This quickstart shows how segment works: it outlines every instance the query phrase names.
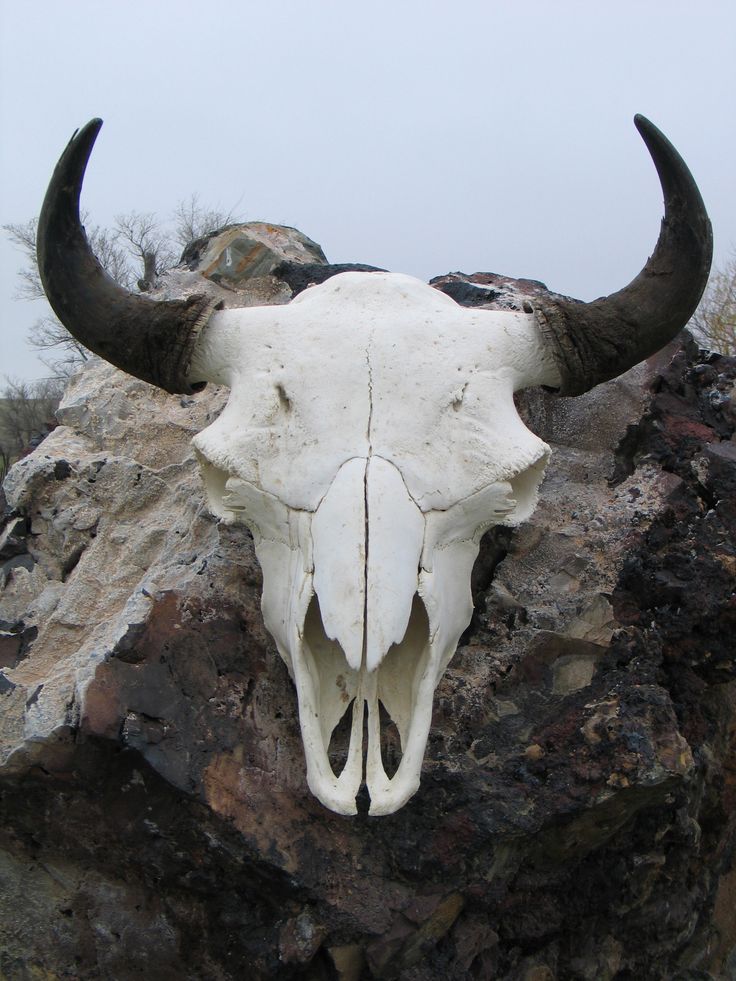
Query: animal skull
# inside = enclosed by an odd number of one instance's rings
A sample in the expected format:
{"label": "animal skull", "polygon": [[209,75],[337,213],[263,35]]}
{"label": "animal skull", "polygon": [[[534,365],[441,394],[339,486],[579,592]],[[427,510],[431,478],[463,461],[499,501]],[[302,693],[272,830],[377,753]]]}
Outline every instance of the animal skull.
{"label": "animal skull", "polygon": [[[407,276],[378,272],[345,272],[303,292],[288,305],[217,310],[205,295],[160,303],[129,294],[107,278],[89,249],[79,222],[78,201],[84,170],[101,122],[95,120],[71,140],[52,179],[39,224],[39,266],[48,296],[61,320],[88,346],[121,367],[170,391],[189,391],[207,381],[228,386],[231,395],[223,413],[194,440],[211,510],[225,522],[244,522],[251,529],[264,578],[263,617],[296,684],[309,787],[324,805],[342,814],[355,814],[357,793],[365,779],[374,816],[396,812],[417,790],[430,726],[434,691],[472,614],[470,575],[482,535],[492,525],[515,526],[532,514],[549,453],[547,445],[527,429],[516,412],[512,395],[527,386],[542,385],[575,395],[625,370],[664,345],[690,317],[706,282],[710,260],[710,226],[697,189],[680,156],[652,124],[636,117],[665,187],[665,220],[655,252],[636,281],[618,293],[588,305],[546,296],[525,313],[463,308],[439,291]],[[381,754],[381,705],[401,735],[402,759],[393,777],[387,774]],[[339,773],[332,769],[328,751],[333,731],[352,709],[347,760]],[[367,746],[363,746],[367,706]]]}
{"label": "animal skull", "polygon": [[[416,791],[430,725],[434,690],[472,614],[470,578],[481,535],[493,524],[515,525],[532,514],[549,449],[523,425],[514,407],[513,392],[532,384],[560,385],[559,374],[530,314],[464,309],[439,291],[401,274],[346,272],[300,294],[289,306],[219,311],[202,334],[191,368],[191,376],[229,386],[230,398],[219,419],[194,439],[212,511],[227,522],[243,521],[251,528],[264,577],[262,608],[265,622],[296,683],[310,789],[327,807],[351,815],[363,778],[363,712],[367,705],[368,737],[366,772],[371,814],[392,813]],[[379,701],[399,730],[404,755],[395,776],[387,777],[380,751]],[[352,705],[352,724],[347,761],[340,775],[333,773],[327,754],[332,732]]]}

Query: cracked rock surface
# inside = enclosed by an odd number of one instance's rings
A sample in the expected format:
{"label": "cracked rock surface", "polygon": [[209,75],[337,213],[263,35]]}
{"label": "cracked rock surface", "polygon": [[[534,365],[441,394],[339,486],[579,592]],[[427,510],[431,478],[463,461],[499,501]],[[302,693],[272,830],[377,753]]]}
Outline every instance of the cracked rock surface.
{"label": "cracked rock surface", "polygon": [[[13,979],[341,979],[496,979],[519,981],[731,978],[736,972],[736,673],[734,669],[736,477],[735,359],[704,354],[686,337],[648,363],[578,399],[559,399],[540,391],[523,395],[521,408],[530,428],[553,447],[536,514],[522,528],[493,530],[485,537],[473,576],[475,615],[437,692],[420,792],[388,818],[342,817],[325,809],[307,790],[293,685],[260,616],[261,575],[247,530],[218,523],[207,511],[190,439],[214,418],[225,400],[221,389],[180,400],[94,361],[69,386],[55,431],[9,475],[0,552],[0,787],[4,835],[0,850],[0,975]],[[451,275],[437,283],[460,302],[513,308],[513,282],[504,277]],[[289,289],[267,271],[279,260],[299,261],[297,246],[268,258],[256,248],[258,302],[285,302]],[[210,240],[200,250],[220,278],[228,267]],[[249,285],[227,285],[230,305]],[[310,242],[304,261],[320,263],[320,255]],[[525,280],[518,289],[531,296],[537,284]]]}

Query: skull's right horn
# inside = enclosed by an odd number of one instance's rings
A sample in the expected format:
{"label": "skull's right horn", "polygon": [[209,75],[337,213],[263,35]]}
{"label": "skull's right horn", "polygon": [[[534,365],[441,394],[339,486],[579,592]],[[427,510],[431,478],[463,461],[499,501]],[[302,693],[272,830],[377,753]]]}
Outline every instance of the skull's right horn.
{"label": "skull's right horn", "polygon": [[124,371],[173,393],[185,393],[193,390],[187,381],[188,368],[199,331],[207,321],[214,305],[211,299],[199,293],[180,300],[155,301],[132,293],[119,286],[104,270],[90,248],[79,214],[79,198],[87,162],[102,124],[101,119],[93,119],[73,136],[56,166],[45,197],[38,224],[37,257],[40,276],[49,302],[61,322],[84,346]]}
{"label": "skull's right horn", "polygon": [[664,194],[665,213],[655,250],[641,272],[628,286],[614,294],[586,303],[570,300],[544,300],[533,303],[538,323],[551,349],[562,377],[559,394],[577,395],[622,373],[662,348],[684,327],[696,308],[707,282],[712,258],[712,230],[700,193],[686,164],[667,138],[645,117],[637,114],[634,121],[653,159]]}

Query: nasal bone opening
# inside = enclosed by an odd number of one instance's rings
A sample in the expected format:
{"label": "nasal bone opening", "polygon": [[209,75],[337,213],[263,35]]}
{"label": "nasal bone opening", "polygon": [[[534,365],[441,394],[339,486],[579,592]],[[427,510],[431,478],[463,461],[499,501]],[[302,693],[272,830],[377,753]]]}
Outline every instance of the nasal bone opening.
{"label": "nasal bone opening", "polygon": [[[392,779],[399,767],[403,756],[402,743],[398,728],[388,712],[383,702],[378,700],[380,738],[380,753],[385,776]],[[340,777],[348,763],[349,758],[353,723],[353,714],[357,710],[355,698],[350,703],[345,713],[333,731],[327,751],[331,771],[335,777]],[[364,712],[361,729],[362,749],[362,773],[366,772],[369,741],[369,712]]]}
{"label": "nasal bone opening", "polygon": [[[364,663],[358,671],[351,669],[338,642],[329,638],[323,626],[318,597],[313,595],[305,620],[303,639],[311,660],[310,669],[316,683],[324,749],[333,775],[338,779],[349,765],[360,763],[363,779],[370,770],[370,759],[378,752],[385,777],[390,781],[400,768],[416,705],[416,696],[430,656],[429,620],[423,600],[415,593],[405,635],[399,643],[391,645],[375,670],[369,673]],[[371,747],[376,738],[380,747]]]}

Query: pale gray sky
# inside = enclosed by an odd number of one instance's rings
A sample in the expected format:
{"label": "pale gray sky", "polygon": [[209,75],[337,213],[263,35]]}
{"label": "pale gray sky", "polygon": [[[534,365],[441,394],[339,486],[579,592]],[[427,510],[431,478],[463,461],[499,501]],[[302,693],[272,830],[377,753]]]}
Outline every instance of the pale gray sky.
{"label": "pale gray sky", "polygon": [[[361,261],[426,278],[452,270],[486,270],[541,279],[552,288],[587,300],[620,288],[638,272],[656,242],[662,198],[652,163],[631,121],[641,111],[664,131],[684,156],[699,184],[714,225],[717,261],[723,261],[736,244],[735,150],[736,6],[732,0],[619,0],[615,4],[580,0],[359,0],[197,0],[33,0],[0,0],[0,225],[36,216],[53,166],[74,129],[96,115],[105,121],[89,167],[82,204],[97,225],[133,209],[167,214],[194,190],[206,205],[236,208],[247,217],[295,225],[320,243],[331,261]],[[32,379],[46,372],[23,338],[42,305],[12,300],[20,258],[4,238],[0,244],[1,373]]]}

